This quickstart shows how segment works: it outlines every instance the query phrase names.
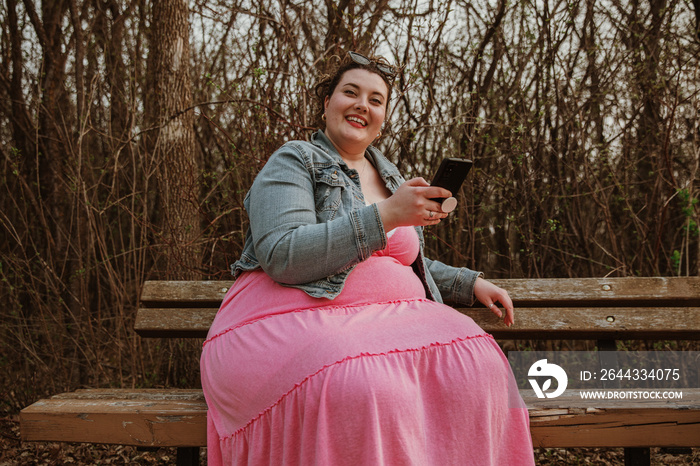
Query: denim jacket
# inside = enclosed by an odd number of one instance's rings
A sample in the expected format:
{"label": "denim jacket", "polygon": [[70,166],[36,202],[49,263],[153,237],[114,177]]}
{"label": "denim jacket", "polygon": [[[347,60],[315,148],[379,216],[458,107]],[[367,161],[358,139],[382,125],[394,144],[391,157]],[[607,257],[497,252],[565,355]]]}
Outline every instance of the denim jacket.
{"label": "denim jacket", "polygon": [[[366,206],[364,200],[357,171],[348,167],[331,142],[322,131],[317,131],[309,141],[292,141],[285,144],[273,154],[256,178],[244,201],[250,222],[241,258],[230,267],[235,278],[244,272],[262,268],[275,282],[303,290],[312,297],[335,299],[342,290],[346,279],[356,265],[387,246],[387,238],[376,204]],[[480,274],[465,268],[456,268],[425,258],[423,253],[424,239],[421,227],[416,227],[420,242],[420,252],[412,267],[423,283],[428,298],[441,303],[443,299],[470,306],[474,301],[473,292],[475,280]],[[405,181],[396,166],[383,156],[379,150],[370,146],[366,154],[392,193]]]}

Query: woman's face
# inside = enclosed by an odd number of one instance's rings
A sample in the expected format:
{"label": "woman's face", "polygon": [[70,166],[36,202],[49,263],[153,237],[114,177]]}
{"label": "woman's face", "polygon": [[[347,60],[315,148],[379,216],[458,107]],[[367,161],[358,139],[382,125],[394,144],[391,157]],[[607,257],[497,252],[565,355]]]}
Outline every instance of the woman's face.
{"label": "woman's face", "polygon": [[362,69],[352,69],[345,72],[331,96],[326,98],[324,103],[326,119],[326,128],[325,133],[342,155],[350,155],[363,154],[365,150],[379,134],[386,113],[388,94],[388,88],[382,77],[375,73]]}

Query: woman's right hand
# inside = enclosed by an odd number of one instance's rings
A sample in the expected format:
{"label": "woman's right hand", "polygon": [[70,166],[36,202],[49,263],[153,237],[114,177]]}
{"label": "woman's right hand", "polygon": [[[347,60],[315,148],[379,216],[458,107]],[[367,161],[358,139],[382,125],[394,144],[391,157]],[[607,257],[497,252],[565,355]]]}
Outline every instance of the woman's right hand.
{"label": "woman's right hand", "polygon": [[385,230],[389,231],[400,226],[425,226],[437,224],[449,214],[441,211],[440,204],[430,198],[446,198],[451,196],[451,192],[441,187],[431,186],[424,178],[418,177],[405,182],[388,198],[378,203],[377,205]]}

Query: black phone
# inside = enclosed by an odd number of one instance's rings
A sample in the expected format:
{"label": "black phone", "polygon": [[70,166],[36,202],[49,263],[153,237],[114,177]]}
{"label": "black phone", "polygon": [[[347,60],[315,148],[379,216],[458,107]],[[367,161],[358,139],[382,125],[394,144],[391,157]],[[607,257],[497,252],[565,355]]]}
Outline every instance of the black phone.
{"label": "black phone", "polygon": [[[459,158],[448,158],[443,159],[431,183],[431,186],[438,186],[449,190],[453,196],[456,196],[473,164],[471,160]],[[435,198],[434,201],[441,202],[443,198]]]}

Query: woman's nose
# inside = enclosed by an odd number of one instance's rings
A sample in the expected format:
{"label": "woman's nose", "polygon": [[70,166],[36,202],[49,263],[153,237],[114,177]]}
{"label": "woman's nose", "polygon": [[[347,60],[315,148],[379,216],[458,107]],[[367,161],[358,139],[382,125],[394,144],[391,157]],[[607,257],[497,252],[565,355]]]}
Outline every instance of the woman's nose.
{"label": "woman's nose", "polygon": [[361,97],[358,97],[357,102],[356,100],[355,107],[356,109],[366,111],[368,107],[368,104],[365,98]]}

